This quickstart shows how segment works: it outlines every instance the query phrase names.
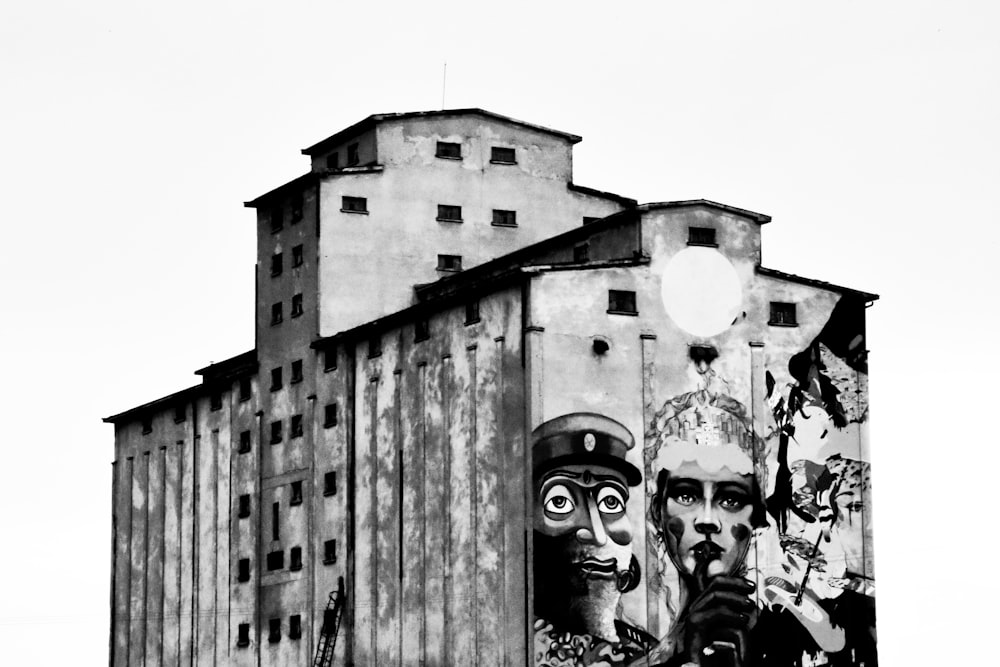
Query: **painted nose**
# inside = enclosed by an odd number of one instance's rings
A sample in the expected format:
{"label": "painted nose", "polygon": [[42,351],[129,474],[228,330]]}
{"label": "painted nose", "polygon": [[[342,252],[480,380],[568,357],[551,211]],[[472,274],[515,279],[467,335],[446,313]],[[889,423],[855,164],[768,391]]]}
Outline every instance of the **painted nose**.
{"label": "painted nose", "polygon": [[698,518],[694,524],[695,531],[701,534],[706,535],[716,534],[721,532],[721,524],[712,509],[711,503],[706,503],[704,512]]}
{"label": "painted nose", "polygon": [[576,536],[579,542],[602,546],[607,543],[607,536],[602,519],[595,503],[588,499],[587,504],[587,515],[589,519],[589,526],[581,527],[577,529]]}

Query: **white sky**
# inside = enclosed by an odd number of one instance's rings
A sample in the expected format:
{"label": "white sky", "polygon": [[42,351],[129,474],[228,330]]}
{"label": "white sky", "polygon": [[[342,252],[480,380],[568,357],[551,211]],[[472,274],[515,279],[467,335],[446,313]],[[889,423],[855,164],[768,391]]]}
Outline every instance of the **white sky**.
{"label": "white sky", "polygon": [[0,553],[0,651],[4,665],[107,664],[113,431],[100,418],[195,383],[194,369],[253,347],[254,215],[242,203],[308,170],[300,149],[372,113],[441,108],[443,62],[447,61],[446,107],[476,106],[584,136],[575,153],[575,182],[648,201],[707,198],[773,215],[764,232],[764,265],[882,294],[869,316],[880,651],[883,665],[991,664],[1000,586],[992,571],[1000,540],[991,518],[997,506],[1000,430],[989,420],[998,368],[995,329],[1000,238],[996,191],[1000,178],[1000,5],[989,2],[664,2],[634,3],[504,2],[279,3],[78,1],[7,2],[0,12],[0,185],[4,194],[2,244],[4,382],[0,391],[5,424],[0,509],[5,538]]}

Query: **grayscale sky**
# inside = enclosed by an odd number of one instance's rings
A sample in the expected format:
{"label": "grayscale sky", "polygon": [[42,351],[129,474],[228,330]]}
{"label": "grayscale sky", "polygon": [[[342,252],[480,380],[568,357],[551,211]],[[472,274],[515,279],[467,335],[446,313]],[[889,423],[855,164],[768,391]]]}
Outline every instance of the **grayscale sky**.
{"label": "grayscale sky", "polygon": [[869,312],[869,332],[880,649],[884,665],[994,664],[998,578],[991,570],[1000,539],[991,519],[1000,487],[1000,436],[989,420],[997,371],[996,322],[1000,228],[1000,5],[989,1],[695,2],[331,2],[40,0],[8,3],[0,11],[0,184],[2,188],[3,420],[0,571],[8,578],[0,591],[0,662],[6,665],[107,664],[109,616],[112,430],[101,418],[197,382],[191,371],[253,347],[254,215],[242,203],[308,170],[300,149],[372,113],[471,105],[584,136],[575,153],[575,182],[647,201],[705,198],[773,215],[764,236],[764,265],[883,295]]}

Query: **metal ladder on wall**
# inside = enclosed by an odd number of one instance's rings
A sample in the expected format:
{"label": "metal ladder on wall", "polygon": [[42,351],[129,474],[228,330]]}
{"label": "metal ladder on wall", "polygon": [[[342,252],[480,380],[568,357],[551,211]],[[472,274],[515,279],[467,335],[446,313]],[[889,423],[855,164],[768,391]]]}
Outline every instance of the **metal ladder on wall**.
{"label": "metal ladder on wall", "polygon": [[323,622],[314,660],[313,667],[331,667],[340,623],[346,601],[343,576],[338,578],[337,590],[330,593],[327,606],[324,611]]}

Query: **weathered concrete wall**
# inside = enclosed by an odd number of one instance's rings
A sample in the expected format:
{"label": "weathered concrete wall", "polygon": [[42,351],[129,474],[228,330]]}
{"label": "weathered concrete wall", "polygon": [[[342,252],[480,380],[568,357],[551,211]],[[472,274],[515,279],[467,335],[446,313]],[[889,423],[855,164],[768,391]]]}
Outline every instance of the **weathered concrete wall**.
{"label": "weathered concrete wall", "polygon": [[[631,434],[632,446],[618,458],[598,460],[581,448],[552,467],[535,452],[535,573],[567,578],[565,586],[545,580],[546,590],[572,591],[556,602],[535,597],[535,665],[626,664],[649,653],[651,663],[692,659],[701,647],[721,638],[734,643],[748,665],[761,664],[766,653],[779,664],[875,664],[869,465],[866,460],[867,391],[863,300],[812,286],[757,274],[759,226],[737,215],[704,209],[652,210],[643,214],[642,239],[650,264],[626,268],[546,273],[532,281],[530,318],[531,400],[531,429],[569,414],[592,413],[614,420]],[[581,473],[569,464],[588,467],[594,479],[604,474],[626,499],[622,514],[595,504],[591,516],[563,513],[566,501],[550,495],[552,475]],[[595,570],[575,569],[584,558],[615,559],[617,588],[600,588]],[[636,314],[608,313],[608,290],[635,291]],[[718,248],[687,246],[690,225],[716,227]],[[770,323],[770,302],[795,303],[798,324],[781,326]],[[582,488],[575,502],[596,504],[601,485]],[[629,556],[635,556],[641,579],[628,572]],[[611,346],[601,354],[592,345],[599,336]],[[590,594],[582,594],[575,576],[591,583]],[[710,596],[718,590],[728,591],[729,604]],[[634,485],[626,479],[629,468],[642,473]],[[612,617],[626,626],[600,622]]]}
{"label": "weathered concrete wall", "polygon": [[481,323],[465,326],[463,307],[432,316],[430,339],[414,343],[412,326],[384,334],[381,355],[370,359],[361,345],[355,352],[357,368],[354,406],[356,441],[354,469],[356,531],[351,588],[354,592],[352,657],[355,664],[523,664],[526,655],[524,605],[525,567],[523,429],[523,374],[520,344],[521,318],[518,290],[509,290],[480,301]]}
{"label": "weathered concrete wall", "polygon": [[[408,306],[412,301],[412,285],[434,281],[446,274],[437,270],[438,254],[460,255],[465,269],[580,225],[584,216],[602,217],[622,209],[620,202],[569,190],[572,171],[570,143],[560,137],[476,117],[437,119],[409,119],[383,123],[378,127],[379,157],[385,169],[378,173],[342,174],[326,177],[320,185],[321,224],[319,285],[321,293],[320,334],[331,335]],[[490,164],[491,146],[515,147],[517,164]],[[365,197],[368,201],[368,214],[341,213],[342,196]],[[462,160],[434,157],[438,140],[462,144]],[[436,221],[438,204],[462,206],[463,223]],[[517,211],[517,227],[492,226],[492,209]],[[358,299],[347,286],[364,289],[365,299]]]}

